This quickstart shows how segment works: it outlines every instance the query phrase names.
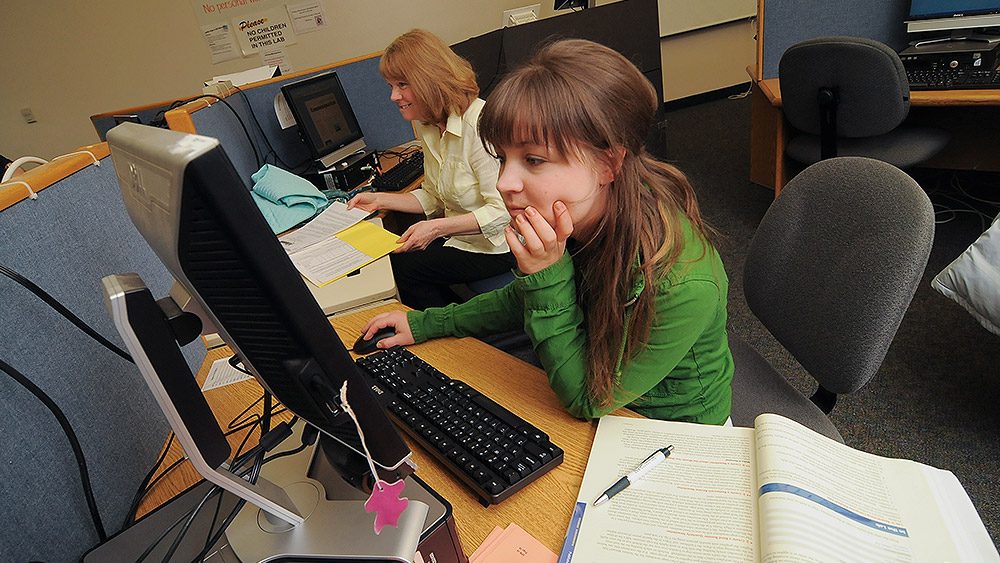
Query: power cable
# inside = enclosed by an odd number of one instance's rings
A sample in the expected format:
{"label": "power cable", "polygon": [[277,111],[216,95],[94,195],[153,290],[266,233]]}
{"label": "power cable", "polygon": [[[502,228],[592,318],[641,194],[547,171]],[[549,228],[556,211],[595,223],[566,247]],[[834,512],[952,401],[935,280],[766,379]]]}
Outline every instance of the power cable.
{"label": "power cable", "polygon": [[0,273],[27,289],[93,339],[124,359],[130,362],[134,362],[129,354],[105,338],[48,293],[28,279],[7,266],[0,265]]}
{"label": "power cable", "polygon": [[0,359],[0,370],[4,371],[18,383],[34,395],[54,415],[68,439],[76,459],[84,494],[98,538],[102,542],[107,541],[107,535],[97,507],[84,455],[79,441],[66,416],[51,398],[25,376],[4,361]]}

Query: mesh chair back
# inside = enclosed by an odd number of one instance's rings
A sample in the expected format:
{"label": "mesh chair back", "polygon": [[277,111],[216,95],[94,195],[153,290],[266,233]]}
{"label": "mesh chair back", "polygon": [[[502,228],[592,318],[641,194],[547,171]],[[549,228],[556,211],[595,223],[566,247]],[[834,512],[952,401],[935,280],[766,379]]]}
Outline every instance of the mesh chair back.
{"label": "mesh chair back", "polygon": [[887,133],[902,123],[909,111],[909,87],[904,68],[897,54],[884,44],[869,39],[837,36],[816,38],[795,44],[784,53],[779,62],[779,78],[783,112],[794,128],[816,136],[820,133],[820,110],[816,95],[821,88],[835,88],[838,99],[837,114],[837,136],[842,137],[867,137]]}
{"label": "mesh chair back", "polygon": [[751,242],[744,271],[744,290],[749,307],[768,329],[817,381],[834,393],[851,393],[866,384],[881,364],[924,271],[933,239],[934,221],[930,201],[916,182],[897,168],[884,162],[858,157],[842,157],[819,162],[796,176],[767,211]]}

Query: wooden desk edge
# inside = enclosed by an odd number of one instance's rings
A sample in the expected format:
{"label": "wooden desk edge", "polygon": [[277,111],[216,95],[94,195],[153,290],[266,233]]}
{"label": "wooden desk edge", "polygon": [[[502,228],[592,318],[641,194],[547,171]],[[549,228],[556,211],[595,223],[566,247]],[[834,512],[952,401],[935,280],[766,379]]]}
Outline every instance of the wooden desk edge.
{"label": "wooden desk edge", "polygon": [[[970,106],[1000,106],[1000,89],[967,89],[963,90],[915,90],[910,92],[910,105],[914,107],[941,106],[955,107]],[[782,101],[779,78],[758,80],[758,84],[772,106],[777,107],[782,107]]]}

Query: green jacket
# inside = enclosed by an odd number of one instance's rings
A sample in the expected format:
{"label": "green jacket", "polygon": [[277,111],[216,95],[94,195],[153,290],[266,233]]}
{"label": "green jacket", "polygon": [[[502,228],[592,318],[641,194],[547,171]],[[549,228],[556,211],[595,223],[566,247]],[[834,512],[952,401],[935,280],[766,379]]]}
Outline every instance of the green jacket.
{"label": "green jacket", "polygon": [[[618,382],[612,403],[606,408],[593,404],[586,394],[587,356],[586,326],[577,299],[573,260],[567,252],[558,262],[532,275],[518,276],[507,287],[480,295],[464,303],[408,313],[408,322],[417,343],[439,336],[479,336],[524,327],[560,401],[572,415],[587,419],[597,418],[625,406],[650,418],[717,424],[723,424],[730,415],[733,363],[726,334],[728,279],[717,251],[693,232],[685,220],[685,244],[677,263],[655,283],[655,317],[648,342],[632,359],[619,359]],[[641,274],[632,291],[636,298],[645,288]],[[623,313],[629,323],[632,308],[628,305]]]}

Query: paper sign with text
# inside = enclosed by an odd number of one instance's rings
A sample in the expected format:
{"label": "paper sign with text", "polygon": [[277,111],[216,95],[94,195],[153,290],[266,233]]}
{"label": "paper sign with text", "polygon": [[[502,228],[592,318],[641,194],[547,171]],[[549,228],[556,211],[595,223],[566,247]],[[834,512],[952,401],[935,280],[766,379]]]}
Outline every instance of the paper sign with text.
{"label": "paper sign with text", "polygon": [[281,47],[297,43],[296,38],[291,26],[287,11],[283,9],[272,9],[265,11],[258,11],[233,19],[232,24],[244,55],[248,55],[261,50]]}

